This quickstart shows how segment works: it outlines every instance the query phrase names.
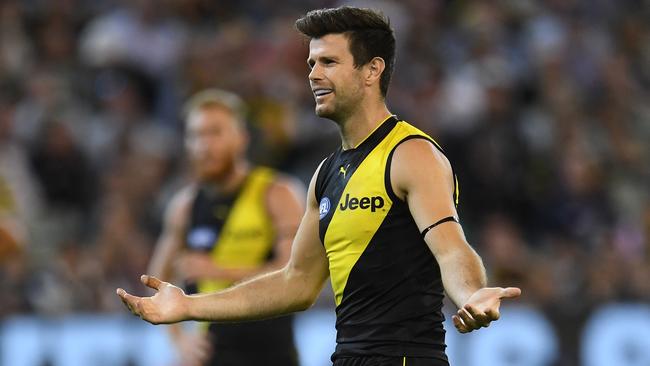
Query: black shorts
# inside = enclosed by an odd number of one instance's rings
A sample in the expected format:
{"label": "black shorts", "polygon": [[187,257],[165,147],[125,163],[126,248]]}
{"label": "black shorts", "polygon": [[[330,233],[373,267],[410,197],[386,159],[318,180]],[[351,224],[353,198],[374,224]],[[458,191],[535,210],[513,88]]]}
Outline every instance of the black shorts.
{"label": "black shorts", "polygon": [[230,351],[217,352],[204,364],[207,366],[287,366],[298,366],[298,360],[297,353],[293,352],[276,352],[252,351],[248,352]]}
{"label": "black shorts", "polygon": [[211,358],[205,365],[212,366],[298,366],[298,358],[294,342],[291,317],[281,317],[262,321],[226,324],[210,324],[209,329],[213,351]]}
{"label": "black shorts", "polygon": [[372,357],[343,357],[335,359],[333,366],[412,366],[449,366],[449,362],[434,358],[404,357],[370,356]]}

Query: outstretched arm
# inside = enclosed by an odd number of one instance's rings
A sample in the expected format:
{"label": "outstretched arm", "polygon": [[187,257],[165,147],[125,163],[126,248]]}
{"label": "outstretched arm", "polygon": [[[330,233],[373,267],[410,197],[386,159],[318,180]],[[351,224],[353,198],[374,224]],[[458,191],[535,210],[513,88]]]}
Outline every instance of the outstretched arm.
{"label": "outstretched arm", "polygon": [[252,279],[226,290],[216,293],[187,296],[177,287],[149,276],[142,276],[143,284],[158,290],[154,296],[145,298],[134,296],[121,289],[116,290],[127,307],[135,314],[152,323],[171,323],[187,320],[200,320],[220,322],[261,319],[306,309],[314,302],[321,290],[324,282],[329,274],[326,254],[318,236],[318,207],[314,195],[316,172],[309,187],[306,210],[295,237],[289,262],[284,268]]}
{"label": "outstretched arm", "polygon": [[[490,322],[499,318],[500,299],[519,296],[520,290],[516,288],[487,288],[485,271],[480,257],[467,242],[460,224],[450,220],[435,226],[425,234],[425,240],[440,266],[443,284],[447,294],[459,309],[453,320],[455,326],[462,333],[488,326]],[[391,181],[396,195],[406,201],[417,225],[421,231],[442,219],[449,217],[458,218],[453,198],[454,186],[454,179],[449,162],[430,142],[422,139],[413,139],[403,143],[396,148],[391,166]]]}

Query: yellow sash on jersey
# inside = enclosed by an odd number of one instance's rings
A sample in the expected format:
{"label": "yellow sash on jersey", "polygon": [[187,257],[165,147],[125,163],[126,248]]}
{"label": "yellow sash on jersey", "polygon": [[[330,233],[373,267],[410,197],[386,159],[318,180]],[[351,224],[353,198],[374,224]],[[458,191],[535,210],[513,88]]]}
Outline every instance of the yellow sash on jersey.
{"label": "yellow sash on jersey", "polygon": [[[427,139],[440,148],[436,141],[420,130],[401,120],[382,141],[378,143],[357,168],[355,172],[349,179],[340,198],[341,202],[335,202],[335,210],[324,237],[324,244],[329,261],[330,277],[335,297],[335,302],[337,306],[341,304],[346,285],[351,271],[372,240],[380,226],[386,218],[393,202],[386,190],[385,179],[387,163],[394,148],[405,139],[415,136]],[[361,199],[381,201],[382,205],[377,210],[365,209],[351,209],[343,210],[339,208],[341,204],[345,205],[344,201],[351,197],[357,199],[357,205]],[[458,185],[455,184],[455,199],[457,204]]]}
{"label": "yellow sash on jersey", "polygon": [[[213,249],[210,254],[215,264],[222,268],[252,269],[261,266],[267,259],[273,247],[275,239],[275,231],[266,207],[266,197],[267,191],[275,176],[275,172],[267,168],[255,168],[250,173],[230,211]],[[226,280],[200,280],[198,284],[198,289],[201,293],[217,291],[231,286],[233,282]]]}

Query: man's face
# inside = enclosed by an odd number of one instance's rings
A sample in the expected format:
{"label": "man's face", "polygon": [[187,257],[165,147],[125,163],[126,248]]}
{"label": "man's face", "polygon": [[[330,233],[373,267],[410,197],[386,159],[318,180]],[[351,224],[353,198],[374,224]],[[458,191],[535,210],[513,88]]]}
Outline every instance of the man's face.
{"label": "man's face", "polygon": [[194,111],[189,115],[186,126],[186,146],[194,171],[200,181],[217,181],[226,177],[231,171],[236,160],[242,157],[245,152],[247,139],[245,133],[233,113],[223,107],[214,105],[201,108]]}
{"label": "man's face", "polygon": [[311,71],[309,75],[310,85],[316,101],[315,111],[318,116],[331,119],[338,122],[342,121],[353,112],[364,98],[364,92],[361,68],[355,68],[353,57],[349,50],[349,42],[346,36],[342,34],[329,34],[319,38],[313,38],[310,42],[310,49],[308,61]]}

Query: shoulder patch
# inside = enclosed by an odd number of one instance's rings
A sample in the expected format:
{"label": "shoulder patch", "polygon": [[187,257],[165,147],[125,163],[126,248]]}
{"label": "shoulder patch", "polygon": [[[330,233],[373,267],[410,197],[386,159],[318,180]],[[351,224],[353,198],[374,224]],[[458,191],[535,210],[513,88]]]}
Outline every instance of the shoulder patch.
{"label": "shoulder patch", "polygon": [[319,219],[323,219],[329,212],[331,208],[331,203],[329,198],[327,197],[323,197],[320,202],[319,207]]}

